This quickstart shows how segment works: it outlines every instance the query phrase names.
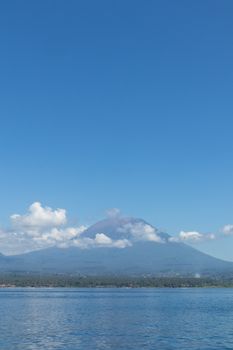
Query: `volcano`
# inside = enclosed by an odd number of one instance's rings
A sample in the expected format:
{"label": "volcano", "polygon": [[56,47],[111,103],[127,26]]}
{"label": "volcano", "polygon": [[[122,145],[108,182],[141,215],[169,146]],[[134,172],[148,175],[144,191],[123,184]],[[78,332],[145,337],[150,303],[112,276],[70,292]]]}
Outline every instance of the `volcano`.
{"label": "volcano", "polygon": [[100,221],[86,229],[81,236],[84,242],[87,242],[86,246],[77,246],[75,239],[72,245],[67,248],[54,247],[15,256],[0,256],[0,271],[54,273],[70,273],[80,275],[101,276],[105,275],[152,276],[193,276],[197,275],[206,276],[229,275],[233,273],[233,263],[221,260],[201,252],[188,245],[171,241],[170,236],[166,233],[160,232],[145,221],[141,219],[126,217],[115,217]]}

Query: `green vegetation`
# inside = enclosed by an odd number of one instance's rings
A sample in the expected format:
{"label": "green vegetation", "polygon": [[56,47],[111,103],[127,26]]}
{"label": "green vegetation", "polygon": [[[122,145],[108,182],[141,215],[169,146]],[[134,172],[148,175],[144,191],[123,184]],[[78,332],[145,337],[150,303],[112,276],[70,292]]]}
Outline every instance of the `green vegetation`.
{"label": "green vegetation", "polygon": [[80,276],[56,274],[52,275],[26,274],[2,274],[0,277],[0,287],[60,287],[58,288],[67,287],[75,287],[77,288],[82,287],[86,288],[97,287],[115,287],[122,288],[120,287],[137,288],[145,287],[147,288],[151,287],[158,288],[190,288],[197,287],[201,288],[208,287],[233,287],[233,279],[215,278],[174,277],[147,277],[104,276],[100,277],[94,276]]}

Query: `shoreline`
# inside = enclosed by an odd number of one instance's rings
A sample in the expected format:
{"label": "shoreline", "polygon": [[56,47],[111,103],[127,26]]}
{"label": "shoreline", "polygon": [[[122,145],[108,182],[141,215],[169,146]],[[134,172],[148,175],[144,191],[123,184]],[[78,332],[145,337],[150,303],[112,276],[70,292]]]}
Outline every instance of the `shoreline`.
{"label": "shoreline", "polygon": [[116,276],[81,276],[59,275],[52,275],[16,274],[0,275],[0,289],[19,288],[95,288],[122,288],[126,289],[149,288],[168,288],[173,289],[177,288],[181,289],[198,288],[233,288],[233,278],[219,277],[212,278],[208,277],[194,278],[196,277],[162,277]]}

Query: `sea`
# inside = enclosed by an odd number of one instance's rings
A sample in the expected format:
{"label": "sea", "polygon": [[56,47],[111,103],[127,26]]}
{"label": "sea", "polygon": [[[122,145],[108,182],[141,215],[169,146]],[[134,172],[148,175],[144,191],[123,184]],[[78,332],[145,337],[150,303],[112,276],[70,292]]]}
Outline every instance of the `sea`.
{"label": "sea", "polygon": [[90,288],[86,289],[26,288],[1,288],[0,293],[0,350],[74,350],[78,349],[85,350],[105,349],[122,350],[132,349],[181,350],[216,350],[233,349],[233,289],[211,288],[178,289],[148,288],[131,289],[123,288]]}

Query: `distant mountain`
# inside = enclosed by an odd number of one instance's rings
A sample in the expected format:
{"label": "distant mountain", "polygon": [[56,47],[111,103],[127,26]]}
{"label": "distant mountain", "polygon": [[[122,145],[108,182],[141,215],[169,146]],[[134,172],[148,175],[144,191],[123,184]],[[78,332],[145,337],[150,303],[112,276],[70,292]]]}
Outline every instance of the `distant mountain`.
{"label": "distant mountain", "polygon": [[[23,272],[60,273],[68,273],[86,275],[137,275],[172,276],[176,275],[185,276],[203,275],[208,276],[213,276],[221,274],[233,274],[233,263],[224,261],[205,254],[185,244],[173,242],[169,241],[169,235],[165,233],[159,232],[154,229],[161,242],[143,240],[141,235],[140,228],[146,226],[152,228],[148,223],[140,219],[119,217],[108,219],[98,222],[86,230],[83,234],[86,238],[95,239],[97,234],[103,234],[114,240],[120,240],[124,239],[132,242],[132,246],[127,246],[123,248],[98,247],[83,249],[76,247],[72,247],[64,249],[54,247],[21,255],[8,257],[0,256],[0,271]],[[137,235],[132,235],[132,231]],[[137,230],[131,230],[136,227]]]}
{"label": "distant mountain", "polygon": [[[124,239],[128,239],[130,240],[132,239],[132,235],[129,231],[121,229],[130,225],[133,226],[138,225],[140,228],[140,224],[141,226],[148,225],[156,231],[157,231],[154,227],[145,221],[146,220],[136,218],[128,217],[114,217],[112,218],[111,218],[100,221],[93,225],[88,228],[85,232],[85,237],[94,238],[97,233],[103,233],[107,235],[109,237],[114,240]],[[157,235],[163,239],[167,241],[170,236],[168,234],[160,232],[157,232]]]}

